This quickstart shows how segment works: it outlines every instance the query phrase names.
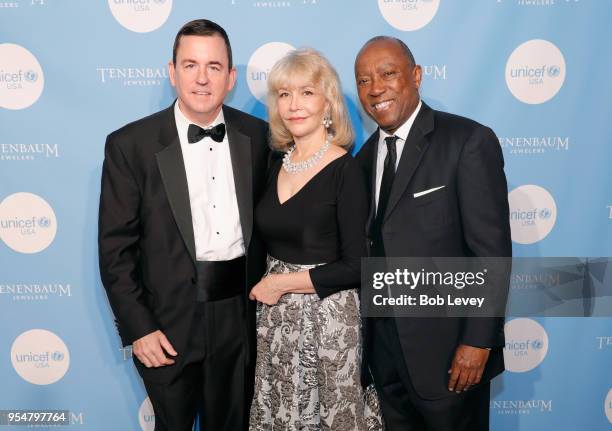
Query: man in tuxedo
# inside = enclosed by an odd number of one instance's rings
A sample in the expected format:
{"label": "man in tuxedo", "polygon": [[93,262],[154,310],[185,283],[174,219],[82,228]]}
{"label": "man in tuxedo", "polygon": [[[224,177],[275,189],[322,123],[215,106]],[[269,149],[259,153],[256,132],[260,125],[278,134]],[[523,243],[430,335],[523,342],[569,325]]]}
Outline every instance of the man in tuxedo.
{"label": "man in tuxedo", "polygon": [[[372,193],[372,206],[368,227],[370,256],[405,257],[511,257],[511,248],[506,183],[500,146],[492,130],[469,119],[433,110],[421,100],[419,94],[422,72],[407,46],[396,38],[378,36],[367,42],[360,51],[355,62],[356,85],[363,109],[379,126],[357,155],[368,175]],[[382,411],[388,430],[488,430],[488,421],[490,379],[503,371],[503,318],[391,318],[366,318],[365,355],[381,401]]]}
{"label": "man in tuxedo", "polygon": [[203,429],[235,431],[246,428],[252,394],[255,335],[253,303],[247,300],[250,289],[262,276],[265,257],[262,244],[253,231],[253,205],[263,187],[268,154],[267,123],[222,104],[237,80],[228,37],[222,26],[201,18],[183,25],[176,37],[168,74],[179,98],[169,108],[129,124],[110,134],[106,140],[99,213],[99,254],[101,277],[114,313],[123,345],[133,345],[134,361],[142,377],[155,412],[156,430],[191,431],[198,410]]}

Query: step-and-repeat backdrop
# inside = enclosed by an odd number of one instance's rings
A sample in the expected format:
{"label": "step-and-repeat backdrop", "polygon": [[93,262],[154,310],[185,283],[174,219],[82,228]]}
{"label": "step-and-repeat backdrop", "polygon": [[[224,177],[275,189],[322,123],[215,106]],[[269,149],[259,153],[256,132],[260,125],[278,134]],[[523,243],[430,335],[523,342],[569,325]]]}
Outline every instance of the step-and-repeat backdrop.
{"label": "step-and-repeat backdrop", "polygon": [[[188,20],[204,17],[220,23],[230,34],[239,78],[228,104],[266,119],[264,96],[268,71],[275,60],[294,47],[311,46],[323,52],[338,69],[357,133],[357,149],[375,128],[359,108],[353,74],[353,59],[364,42],[376,34],[392,35],[405,40],[424,69],[423,98],[431,107],[467,116],[494,128],[505,156],[515,256],[612,256],[612,149],[608,126],[612,113],[610,2],[601,0],[0,0],[0,341],[0,409],[66,409],[71,428],[89,430],[153,430],[154,414],[132,362],[130,349],[122,349],[99,277],[96,246],[98,197],[105,136],[122,125],[168,106],[175,97],[166,72],[175,33]],[[609,430],[612,426],[612,318],[507,318],[506,372],[492,386],[491,421],[493,430]]]}

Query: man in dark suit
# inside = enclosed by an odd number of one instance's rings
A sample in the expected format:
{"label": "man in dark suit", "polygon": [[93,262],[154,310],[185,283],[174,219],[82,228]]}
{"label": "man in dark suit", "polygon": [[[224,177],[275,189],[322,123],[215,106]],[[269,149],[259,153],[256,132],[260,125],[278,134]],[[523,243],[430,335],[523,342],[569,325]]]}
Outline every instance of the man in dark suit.
{"label": "man in dark suit", "polygon": [[[469,119],[433,110],[421,101],[419,94],[422,73],[407,46],[398,39],[379,36],[367,42],[356,57],[355,74],[360,101],[366,113],[380,126],[367,141],[357,156],[368,174],[372,192],[372,207],[368,230],[371,256],[404,257],[506,257],[511,255],[506,181],[501,150],[493,131]],[[490,379],[503,371],[503,318],[391,318],[366,318],[366,358],[380,398],[383,414],[388,430],[487,430],[488,420]]]}
{"label": "man in dark suit", "polygon": [[179,99],[167,109],[127,125],[108,136],[105,149],[99,213],[99,253],[101,277],[114,313],[123,345],[133,345],[134,361],[143,379],[156,415],[156,430],[191,430],[197,410],[202,411],[201,423],[204,430],[245,430],[253,391],[254,337],[253,303],[247,300],[249,289],[261,279],[265,257],[261,242],[253,232],[253,206],[263,186],[268,154],[267,123],[222,104],[237,79],[228,38],[222,27],[208,20],[195,20],[183,26],[176,37],[168,74]]}

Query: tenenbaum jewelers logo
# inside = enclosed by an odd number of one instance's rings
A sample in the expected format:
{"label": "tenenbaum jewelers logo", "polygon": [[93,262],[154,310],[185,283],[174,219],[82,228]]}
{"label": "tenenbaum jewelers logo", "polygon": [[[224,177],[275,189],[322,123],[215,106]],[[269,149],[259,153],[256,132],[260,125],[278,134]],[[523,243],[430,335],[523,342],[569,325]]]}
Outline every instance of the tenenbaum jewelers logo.
{"label": "tenenbaum jewelers logo", "polygon": [[[232,6],[243,7],[249,7],[265,9],[272,9],[296,7],[320,7],[323,0],[224,0]],[[335,1],[333,0],[325,0],[328,1]]]}
{"label": "tenenbaum jewelers logo", "polygon": [[6,197],[0,204],[0,237],[8,247],[18,252],[28,254],[40,252],[48,247],[54,240],[57,230],[57,223],[56,216],[52,208],[43,198],[31,193],[19,192]]}
{"label": "tenenbaum jewelers logo", "polygon": [[247,83],[250,90],[254,97],[265,103],[267,94],[267,78],[270,71],[276,62],[289,52],[296,48],[284,42],[271,42],[263,45],[253,52],[248,62],[247,69]]}
{"label": "tenenbaum jewelers logo", "polygon": [[[252,6],[256,8],[284,8],[291,7],[292,5],[291,1],[283,0],[285,1],[274,0],[276,1],[265,0],[267,1],[254,1],[252,2]],[[232,0],[232,4],[235,4],[235,0]]]}
{"label": "tenenbaum jewelers logo", "polygon": [[524,185],[514,189],[509,193],[508,198],[510,209],[510,221],[512,241],[521,244],[531,244],[539,241],[545,238],[551,231],[555,225],[557,213],[557,209],[555,201],[549,192],[545,189],[536,185]]}
{"label": "tenenbaum jewelers logo", "polygon": [[100,67],[96,68],[98,75],[101,84],[118,84],[122,86],[140,87],[145,86],[160,86],[164,84],[168,81],[168,72],[167,67]]}
{"label": "tenenbaum jewelers logo", "polygon": [[537,322],[531,319],[525,318],[517,318],[506,323],[504,328],[506,341],[504,349],[504,358],[506,370],[513,372],[520,373],[529,371],[537,367],[545,358],[547,354],[549,342],[547,333],[543,327]]}
{"label": "tenenbaum jewelers logo", "polygon": [[605,348],[612,348],[612,336],[596,336],[597,344],[599,350],[603,350]]}
{"label": "tenenbaum jewelers logo", "polygon": [[10,1],[0,1],[0,9],[17,8],[24,4],[31,6],[46,6],[49,0],[14,0]]}
{"label": "tenenbaum jewelers logo", "polygon": [[60,158],[58,144],[21,144],[0,144],[0,160],[21,161],[30,161],[35,160],[38,158]]}
{"label": "tenenbaum jewelers logo", "polygon": [[520,415],[543,414],[552,413],[553,408],[551,399],[528,399],[526,400],[515,399],[511,400],[491,400],[490,405],[491,413],[499,415]]}
{"label": "tenenbaum jewelers logo", "polygon": [[496,2],[499,5],[505,4],[512,5],[521,6],[529,8],[548,7],[553,7],[561,5],[565,6],[574,4],[580,4],[580,0],[566,0],[562,2],[558,0],[491,0]]}
{"label": "tenenbaum jewelers logo", "polygon": [[423,75],[432,80],[447,80],[447,64],[433,64],[431,65],[422,65]]}
{"label": "tenenbaum jewelers logo", "polygon": [[0,284],[0,297],[7,297],[12,298],[13,301],[45,301],[54,298],[71,297],[71,284],[53,283],[9,283],[7,284]]}
{"label": "tenenbaum jewelers logo", "polygon": [[499,137],[500,144],[503,150],[510,154],[517,155],[523,155],[528,156],[550,152],[568,151],[570,144],[570,137],[566,136],[521,136],[519,137]]}
{"label": "tenenbaum jewelers logo", "polygon": [[40,329],[33,329],[23,333],[16,338],[11,347],[11,358],[12,364],[17,374],[27,382],[38,385],[48,385],[58,381],[67,373],[70,363],[70,355],[67,347],[63,340],[51,331]]}
{"label": "tenenbaum jewelers logo", "polygon": [[42,93],[44,86],[44,75],[40,64],[34,55],[29,51],[23,47],[15,44],[8,43],[4,43],[0,45],[0,107],[12,110],[18,110],[28,108],[38,100]]}
{"label": "tenenbaum jewelers logo", "polygon": [[154,431],[155,425],[155,416],[152,404],[148,396],[142,403],[139,409],[139,422],[140,426],[143,431]]}
{"label": "tenenbaum jewelers logo", "polygon": [[390,25],[399,30],[404,31],[413,31],[421,29],[429,23],[435,16],[439,8],[440,0],[378,0],[378,6],[383,17]]}
{"label": "tenenbaum jewelers logo", "polygon": [[505,76],[507,85],[511,93],[520,101],[529,104],[541,104],[553,98],[561,88],[565,80],[566,68],[564,57],[559,48],[549,41],[540,39],[533,39],[518,46],[509,57],[506,65]]}
{"label": "tenenbaum jewelers logo", "polygon": [[172,0],[108,0],[108,4],[113,15],[120,24],[127,29],[134,32],[143,33],[154,31],[163,25],[169,17],[172,7]]}

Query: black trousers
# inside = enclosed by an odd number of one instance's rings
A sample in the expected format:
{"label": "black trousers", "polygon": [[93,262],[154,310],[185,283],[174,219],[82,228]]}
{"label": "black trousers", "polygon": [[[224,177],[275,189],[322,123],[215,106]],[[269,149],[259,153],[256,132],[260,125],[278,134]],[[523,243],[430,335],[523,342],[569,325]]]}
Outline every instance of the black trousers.
{"label": "black trousers", "polygon": [[247,353],[244,294],[217,301],[199,303],[193,322],[190,338],[182,371],[177,378],[168,384],[162,384],[146,381],[144,383],[155,412],[155,431],[191,431],[197,413],[200,413],[200,425],[202,430],[217,431],[238,431],[247,429],[249,409],[252,399],[253,383],[249,377],[246,361]]}
{"label": "black trousers", "polygon": [[383,416],[387,431],[487,431],[489,427],[489,415],[490,383],[483,384],[460,394],[452,394],[442,399],[430,400],[421,398],[414,388],[404,361],[395,323],[392,318],[372,318],[370,347],[368,357],[375,385],[380,399]]}

